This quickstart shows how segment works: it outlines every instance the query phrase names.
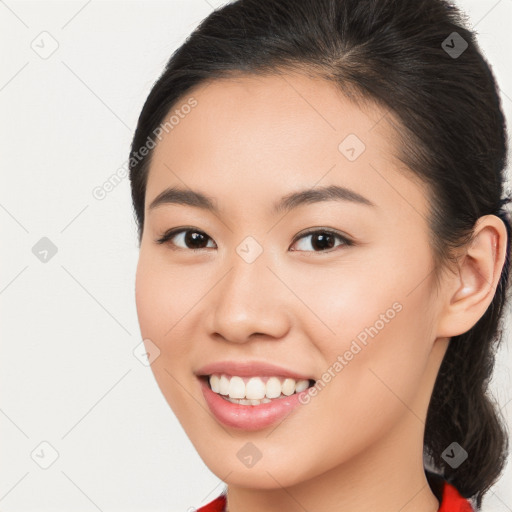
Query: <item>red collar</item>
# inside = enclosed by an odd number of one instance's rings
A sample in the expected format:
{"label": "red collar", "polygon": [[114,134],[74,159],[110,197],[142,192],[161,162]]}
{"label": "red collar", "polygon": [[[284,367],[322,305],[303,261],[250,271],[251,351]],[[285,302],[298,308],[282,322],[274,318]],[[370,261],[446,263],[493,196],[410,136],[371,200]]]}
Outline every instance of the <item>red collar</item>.
{"label": "red collar", "polygon": [[461,496],[458,490],[452,485],[445,481],[444,483],[442,501],[438,512],[474,512],[474,510],[469,502],[465,498]]}
{"label": "red collar", "polygon": [[201,508],[197,509],[197,512],[225,512],[226,496],[225,494],[222,494],[216,498],[211,502]]}
{"label": "red collar", "polygon": [[[444,482],[442,500],[438,512],[474,512],[474,510],[469,502],[461,496],[457,489],[452,485],[445,481]],[[226,494],[222,494],[206,505],[198,509],[197,512],[225,512],[226,498]]]}

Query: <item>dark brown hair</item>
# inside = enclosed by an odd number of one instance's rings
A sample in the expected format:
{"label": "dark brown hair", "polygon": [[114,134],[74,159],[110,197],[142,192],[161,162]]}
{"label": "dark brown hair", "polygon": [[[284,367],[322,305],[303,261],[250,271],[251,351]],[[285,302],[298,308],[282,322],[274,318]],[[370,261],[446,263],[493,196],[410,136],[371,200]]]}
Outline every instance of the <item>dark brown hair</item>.
{"label": "dark brown hair", "polygon": [[[171,109],[197,85],[220,78],[248,74],[270,74],[294,70],[330,81],[357,103],[375,102],[389,112],[389,121],[396,119],[397,157],[414,177],[424,183],[429,191],[431,244],[436,264],[436,273],[454,263],[457,250],[469,244],[477,218],[488,214],[500,216],[507,228],[507,257],[493,300],[486,312],[468,332],[452,338],[440,368],[427,413],[424,441],[425,454],[440,473],[479,508],[484,494],[499,477],[503,469],[508,449],[507,435],[498,410],[487,393],[488,383],[493,371],[495,352],[502,339],[502,324],[509,284],[511,232],[509,215],[504,207],[512,199],[504,196],[507,143],[506,126],[494,77],[462,12],[446,0],[239,0],[211,13],[173,54],[144,104],[132,143],[129,165],[134,210],[141,240],[143,231],[146,186],[152,151],[141,157],[139,151],[155,133]],[[455,441],[469,454],[467,460],[455,468],[445,462],[442,453]]]}

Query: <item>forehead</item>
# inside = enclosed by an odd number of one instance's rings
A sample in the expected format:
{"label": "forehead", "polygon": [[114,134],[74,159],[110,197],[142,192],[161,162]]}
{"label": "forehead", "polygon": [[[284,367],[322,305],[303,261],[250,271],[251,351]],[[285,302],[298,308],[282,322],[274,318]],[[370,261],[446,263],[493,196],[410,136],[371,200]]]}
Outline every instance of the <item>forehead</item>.
{"label": "forehead", "polygon": [[[387,111],[373,103],[357,105],[348,99],[333,83],[299,74],[292,75],[240,76],[203,83],[187,92],[173,107],[169,115],[175,114],[172,128],[165,132],[154,150],[147,187],[146,204],[166,187],[173,185],[197,188],[197,184],[216,197],[250,197],[255,202],[267,202],[292,190],[321,185],[340,184],[360,192],[365,191],[367,197],[385,196],[373,202],[397,202],[397,190],[393,190],[393,183],[406,194],[417,194],[416,200],[420,206],[424,192],[412,183],[409,178],[398,173],[399,162],[394,158],[393,130],[387,121]],[[188,104],[195,104],[194,108],[182,108]]]}
{"label": "forehead", "polygon": [[269,143],[274,135],[283,135],[296,134],[302,140],[306,137],[323,138],[327,133],[337,139],[345,133],[353,133],[370,140],[371,144],[387,142],[391,132],[385,122],[380,123],[388,113],[387,109],[367,100],[357,105],[348,99],[334,83],[318,78],[296,73],[292,74],[258,75],[242,75],[205,82],[190,90],[173,108],[173,112],[193,97],[197,103],[190,113],[180,118],[181,130],[177,130],[178,126],[174,126],[172,131],[187,135],[186,130],[201,130],[195,133],[197,139],[211,135],[212,124],[234,136],[253,127],[251,135]]}

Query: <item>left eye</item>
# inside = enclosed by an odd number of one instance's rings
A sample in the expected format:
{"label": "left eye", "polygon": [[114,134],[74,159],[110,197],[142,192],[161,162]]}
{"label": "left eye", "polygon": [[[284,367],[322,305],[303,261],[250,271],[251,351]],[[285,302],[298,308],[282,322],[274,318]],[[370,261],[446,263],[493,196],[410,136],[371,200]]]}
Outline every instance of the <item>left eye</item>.
{"label": "left eye", "polygon": [[[213,241],[210,237],[200,230],[189,228],[183,228],[168,231],[161,237],[155,241],[160,244],[168,243],[174,249],[185,249],[200,250],[206,248],[204,245],[209,240]],[[303,234],[295,238],[294,244],[310,237],[309,247],[313,247],[313,252],[330,252],[333,248],[336,239],[342,242],[336,247],[343,246],[350,246],[355,243],[343,235],[333,231],[316,229]],[[291,249],[294,251],[298,250],[301,251],[311,252],[304,248],[309,243],[303,243],[302,249]]]}
{"label": "left eye", "polygon": [[[306,239],[311,237],[311,241],[302,245],[309,245],[314,248],[318,248],[322,249],[318,251],[314,250],[313,252],[330,252],[332,249],[336,239],[340,240],[342,243],[337,246],[353,246],[353,242],[346,237],[336,232],[325,230],[315,230],[303,234],[296,238],[294,242],[300,241],[302,239],[306,240]],[[303,248],[298,250],[304,250]]]}

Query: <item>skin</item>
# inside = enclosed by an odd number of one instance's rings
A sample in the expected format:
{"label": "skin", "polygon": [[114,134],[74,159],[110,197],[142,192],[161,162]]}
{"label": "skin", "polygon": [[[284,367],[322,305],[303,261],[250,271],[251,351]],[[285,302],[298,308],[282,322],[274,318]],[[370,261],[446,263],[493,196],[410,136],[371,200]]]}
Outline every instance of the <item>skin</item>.
{"label": "skin", "polygon": [[[426,482],[422,461],[424,422],[434,382],[450,337],[466,332],[479,320],[491,302],[504,263],[506,234],[504,223],[495,216],[482,217],[476,225],[474,243],[461,251],[459,267],[443,274],[436,284],[427,221],[428,191],[395,161],[392,131],[383,110],[374,105],[361,110],[337,91],[331,83],[296,74],[279,76],[246,76],[203,84],[189,93],[198,103],[156,146],[148,177],[145,220],[136,277],[136,303],[142,336],[158,346],[160,354],[151,366],[162,393],[208,468],[228,484],[228,508],[230,512],[316,511],[437,512],[439,504]],[[297,407],[279,425],[252,432],[221,426],[209,411],[194,372],[207,363],[222,360],[268,360],[319,380],[362,330],[374,324],[396,302],[403,307],[308,404]],[[303,205],[285,214],[270,215],[272,203],[293,191],[333,184],[349,187],[375,203],[375,208],[347,201],[328,201]],[[220,211],[219,215],[186,205],[166,204],[149,211],[149,203],[170,185],[198,190],[213,198]],[[167,245],[154,242],[168,229],[181,226],[194,228],[207,235],[202,249],[194,252],[179,233]],[[332,249],[318,249],[313,235],[294,240],[309,227],[337,230],[355,242],[351,247],[336,238]],[[365,142],[366,150],[354,161],[349,161],[337,147],[350,132]],[[256,239],[264,251],[249,265],[235,250],[247,235]],[[250,440],[263,457],[249,469],[237,458],[238,451]]]}

